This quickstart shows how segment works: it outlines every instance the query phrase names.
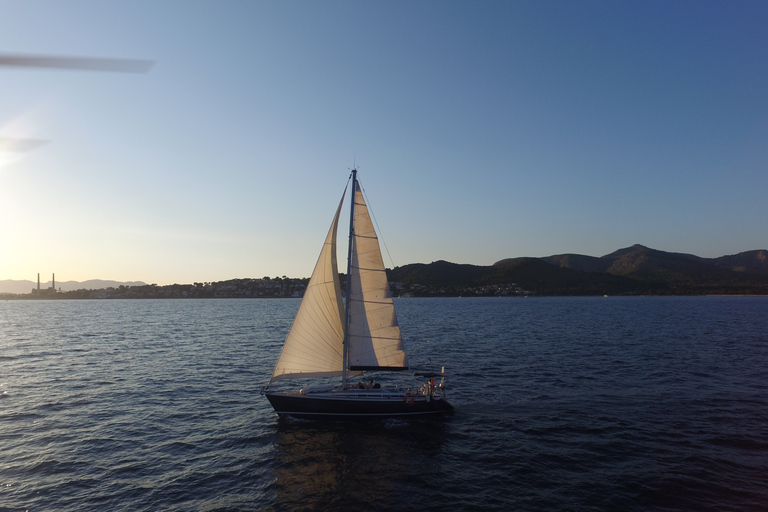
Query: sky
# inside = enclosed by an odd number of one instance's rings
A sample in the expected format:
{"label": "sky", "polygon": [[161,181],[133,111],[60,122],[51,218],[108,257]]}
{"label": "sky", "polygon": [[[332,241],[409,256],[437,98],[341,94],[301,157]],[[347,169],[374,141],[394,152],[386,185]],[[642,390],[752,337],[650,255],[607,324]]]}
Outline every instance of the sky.
{"label": "sky", "polygon": [[269,276],[309,277],[352,169],[355,165],[380,231],[387,267],[436,261],[489,265],[506,258],[572,253],[601,256],[636,243],[657,249],[713,257],[768,247],[768,5],[763,1],[395,1],[265,1],[139,0],[135,2],[0,0],[0,53],[144,59],[155,62],[146,74],[0,67],[0,138],[39,141],[26,151],[0,151],[0,280],[46,278],[55,272],[57,281],[100,279],[168,284]]}

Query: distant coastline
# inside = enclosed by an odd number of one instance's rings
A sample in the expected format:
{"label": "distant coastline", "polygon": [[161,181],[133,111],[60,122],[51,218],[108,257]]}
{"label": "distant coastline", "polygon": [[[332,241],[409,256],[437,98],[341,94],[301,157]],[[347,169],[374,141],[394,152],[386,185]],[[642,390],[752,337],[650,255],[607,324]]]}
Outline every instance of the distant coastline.
{"label": "distant coastline", "polygon": [[[489,266],[469,265],[438,261],[427,264],[411,264],[386,270],[393,295],[401,297],[509,296],[640,295],[768,295],[768,250],[757,250],[716,258],[702,258],[694,255],[661,251],[637,244],[600,257],[571,254],[556,255],[544,258],[516,258],[503,260]],[[0,299],[11,300],[213,298],[302,298],[308,282],[308,278],[291,278],[284,276],[238,279],[216,282],[201,282],[160,286],[141,282],[89,281],[85,283],[64,282],[56,290],[47,283],[34,290],[32,281],[24,282],[31,293],[6,293],[8,281],[0,281]],[[66,291],[63,286],[75,288]],[[342,274],[342,290],[345,278]]]}
{"label": "distant coastline", "polygon": [[54,289],[50,287],[32,290],[31,293],[21,294],[0,293],[0,299],[12,300],[54,300],[77,299],[154,299],[177,298],[279,298],[302,297],[308,282],[307,278],[296,279],[284,277],[264,278],[258,279],[235,279],[218,282],[198,282],[191,284],[176,284],[160,286],[153,284],[127,284],[115,283],[115,285],[97,289],[83,288],[68,290]]}

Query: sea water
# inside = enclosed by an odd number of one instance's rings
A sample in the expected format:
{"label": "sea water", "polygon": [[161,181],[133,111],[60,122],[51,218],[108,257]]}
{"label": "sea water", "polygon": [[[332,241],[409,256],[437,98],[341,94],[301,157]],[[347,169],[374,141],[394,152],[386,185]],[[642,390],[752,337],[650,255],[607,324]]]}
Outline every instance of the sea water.
{"label": "sea water", "polygon": [[516,298],[396,299],[396,307],[412,367],[447,369],[447,396],[457,411],[444,421],[387,421],[356,423],[279,420],[258,388],[268,380],[299,303],[292,299],[190,300],[0,301],[0,511],[167,510],[318,510],[523,510],[578,511],[768,510],[768,297],[602,297],[598,298]]}

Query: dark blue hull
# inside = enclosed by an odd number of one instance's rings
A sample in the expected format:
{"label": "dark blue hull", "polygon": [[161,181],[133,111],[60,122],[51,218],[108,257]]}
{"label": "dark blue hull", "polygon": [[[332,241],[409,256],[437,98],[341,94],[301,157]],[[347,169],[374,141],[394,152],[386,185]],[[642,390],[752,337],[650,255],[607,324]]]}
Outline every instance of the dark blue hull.
{"label": "dark blue hull", "polygon": [[453,407],[443,398],[439,396],[416,395],[399,391],[393,392],[383,391],[336,391],[306,394],[294,393],[265,393],[268,399],[278,415],[309,419],[366,419],[422,417],[440,416],[453,411]]}

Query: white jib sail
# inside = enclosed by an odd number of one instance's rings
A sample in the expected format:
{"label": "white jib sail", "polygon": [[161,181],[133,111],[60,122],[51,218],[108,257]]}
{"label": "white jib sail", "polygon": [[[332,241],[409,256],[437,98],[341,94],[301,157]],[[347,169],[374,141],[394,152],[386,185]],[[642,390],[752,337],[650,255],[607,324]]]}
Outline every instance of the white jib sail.
{"label": "white jib sail", "polygon": [[344,312],[340,287],[336,253],[336,237],[338,221],[344,197],[343,195],[297,313],[269,383],[282,379],[336,376],[342,375],[343,360]]}
{"label": "white jib sail", "polygon": [[349,279],[351,279],[350,300],[349,309],[350,319],[348,336],[349,342],[348,352],[349,368],[353,370],[376,369],[403,369],[409,367],[403,346],[401,332],[399,327],[378,241],[362,192],[358,186],[355,192],[354,234],[351,241],[353,245]]}

